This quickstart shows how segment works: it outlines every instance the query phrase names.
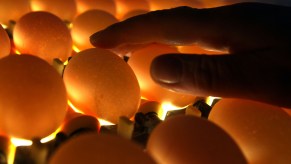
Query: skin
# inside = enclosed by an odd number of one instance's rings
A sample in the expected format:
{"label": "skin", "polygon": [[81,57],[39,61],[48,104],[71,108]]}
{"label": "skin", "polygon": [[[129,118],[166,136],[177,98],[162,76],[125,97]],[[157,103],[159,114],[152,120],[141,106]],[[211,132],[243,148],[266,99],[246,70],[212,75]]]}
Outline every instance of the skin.
{"label": "skin", "polygon": [[161,43],[171,45],[185,45],[194,43],[205,47],[222,50],[228,50],[228,54],[215,56],[194,54],[192,55],[170,54],[161,55],[154,60],[151,66],[151,74],[154,81],[163,86],[175,91],[188,93],[203,96],[213,96],[249,99],[288,108],[291,107],[291,26],[291,8],[287,7],[256,3],[241,3],[217,8],[203,9],[197,9],[186,7],[180,7],[172,9],[151,12],[147,14],[134,17],[113,25],[101,31],[94,34],[89,38],[93,46],[125,52],[131,51],[140,46],[151,43]]}

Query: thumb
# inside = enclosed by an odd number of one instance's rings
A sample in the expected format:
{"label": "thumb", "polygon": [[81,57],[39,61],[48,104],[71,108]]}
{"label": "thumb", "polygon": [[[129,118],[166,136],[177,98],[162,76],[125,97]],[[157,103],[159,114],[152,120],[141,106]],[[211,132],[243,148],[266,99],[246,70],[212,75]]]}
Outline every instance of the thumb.
{"label": "thumb", "polygon": [[[281,57],[276,56],[275,60],[271,52],[267,51],[265,52],[255,52],[241,55],[241,54],[211,56],[205,55],[192,55],[168,54],[160,56],[154,59],[151,66],[151,74],[154,81],[162,86],[175,91],[202,96],[208,96],[231,97],[249,99],[260,101],[271,104],[277,105],[290,106],[291,90],[290,84],[291,80],[291,69],[287,62],[285,65],[282,61],[290,61],[290,59],[282,59],[284,55]],[[286,98],[281,98],[283,94]]]}

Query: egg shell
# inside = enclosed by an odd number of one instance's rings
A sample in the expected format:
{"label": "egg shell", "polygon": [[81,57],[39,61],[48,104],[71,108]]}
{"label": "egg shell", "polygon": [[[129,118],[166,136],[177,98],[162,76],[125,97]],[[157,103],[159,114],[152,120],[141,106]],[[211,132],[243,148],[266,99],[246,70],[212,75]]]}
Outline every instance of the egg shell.
{"label": "egg shell", "polygon": [[[46,11],[51,13],[57,16],[63,20],[70,21],[72,21],[75,16],[76,16],[77,12],[77,6],[75,0],[31,0],[31,5],[32,11]],[[64,10],[65,8],[65,12]]]}
{"label": "egg shell", "polygon": [[0,58],[4,57],[8,55],[9,55],[11,47],[10,39],[9,38],[7,33],[1,25],[0,26],[0,46],[1,44],[0,51]]}
{"label": "egg shell", "polygon": [[52,63],[53,59],[58,58],[63,61],[67,60],[67,58],[71,55],[72,51],[72,39],[69,30],[61,19],[51,13],[39,11],[40,12],[31,12],[21,17],[17,24],[15,26],[13,34],[14,42],[16,48],[20,53],[25,54],[30,54],[35,55],[45,60],[50,63]]}
{"label": "egg shell", "polygon": [[113,123],[117,123],[120,116],[124,116],[130,118],[135,114],[138,108],[140,100],[140,89],[136,78],[131,68],[120,57],[107,50],[94,48],[82,51],[73,57],[69,62],[64,72],[64,82],[65,82],[69,98],[73,105],[85,113],[109,121]]}
{"label": "egg shell", "polygon": [[180,93],[171,91],[162,87],[154,82],[151,77],[150,72],[150,66],[153,59],[158,56],[163,54],[172,53],[178,53],[177,48],[159,44],[152,44],[145,47],[139,49],[132,53],[128,63],[130,65],[134,72],[137,77],[139,84],[141,88],[141,93],[142,97],[152,101],[156,101],[161,103],[164,102],[169,102],[174,105],[178,107],[184,107],[194,102],[195,96]]}
{"label": "egg shell", "polygon": [[153,131],[150,135],[147,145],[147,151],[158,163],[163,164],[191,164],[195,163],[202,164],[210,164],[214,163],[219,164],[231,163],[242,164],[246,164],[246,160],[237,144],[234,141],[225,131],[216,125],[209,121],[205,119],[193,116],[174,116],[159,124]]}
{"label": "egg shell", "polygon": [[7,135],[19,138],[28,139],[37,138],[42,138],[47,136],[56,130],[61,124],[66,113],[67,105],[67,96],[65,86],[62,79],[55,69],[46,62],[37,57],[30,55],[11,55],[0,59],[0,127]]}
{"label": "egg shell", "polygon": [[236,99],[222,99],[214,106],[209,116],[209,119],[227,131],[236,141],[242,149],[250,164],[251,163],[291,163],[291,144],[290,140],[291,136],[291,120],[288,114],[278,107],[258,102],[248,100]]}
{"label": "egg shell", "polygon": [[84,163],[88,164],[99,163],[118,164],[153,164],[156,162],[139,147],[129,140],[117,136],[101,134],[100,135],[92,133],[93,134],[86,134],[75,137],[71,139],[67,142],[62,145],[55,153],[52,157],[49,163],[52,164],[68,163],[73,164],[77,164]]}
{"label": "egg shell", "polygon": [[116,0],[117,8],[117,13],[116,17],[120,20],[126,14],[134,10],[142,10],[149,11],[150,9],[149,2],[146,0]]}
{"label": "egg shell", "polygon": [[77,6],[77,8],[78,14],[82,14],[84,12],[88,10],[95,9],[97,9],[105,11],[113,15],[117,14],[116,13],[116,4],[114,0],[76,0]]}
{"label": "egg shell", "polygon": [[73,40],[75,46],[80,50],[83,50],[95,47],[91,45],[89,38],[91,35],[119,21],[112,15],[104,11],[95,9],[93,10],[89,10],[77,16],[72,23],[73,25],[72,30],[71,28],[71,33]]}
{"label": "egg shell", "polygon": [[158,113],[159,111],[160,109],[161,111],[162,105],[162,104],[158,102],[154,101],[148,101],[140,105],[139,110],[138,108],[138,112],[141,112],[145,114],[151,112],[153,112]]}
{"label": "egg shell", "polygon": [[18,22],[19,18],[28,13],[31,11],[30,2],[30,0],[0,0],[0,23],[8,26],[9,24],[10,26],[10,21]]}
{"label": "egg shell", "polygon": [[133,10],[129,12],[122,16],[123,17],[119,19],[122,20],[122,21],[132,17],[144,14],[148,13],[150,11],[144,10]]}
{"label": "egg shell", "polygon": [[175,7],[182,6],[183,4],[181,0],[150,0],[149,2],[151,11],[166,9],[174,8]]}

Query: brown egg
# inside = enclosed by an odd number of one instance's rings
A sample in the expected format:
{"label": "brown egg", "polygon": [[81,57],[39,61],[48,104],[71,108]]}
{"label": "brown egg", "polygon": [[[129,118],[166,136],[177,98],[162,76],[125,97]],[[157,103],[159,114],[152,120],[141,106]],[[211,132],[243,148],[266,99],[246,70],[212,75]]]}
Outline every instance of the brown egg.
{"label": "brown egg", "polygon": [[89,48],[93,48],[95,46],[92,46],[89,40],[89,37],[96,32],[101,30],[114,23],[115,23],[119,21],[112,15],[104,11],[100,10],[89,10],[77,16],[72,23],[73,25],[71,32],[74,44],[79,50],[84,50]]}
{"label": "brown egg", "polygon": [[9,25],[9,21],[14,21],[16,22],[21,17],[25,14],[31,11],[30,4],[30,0],[0,0],[0,23],[5,25]]}
{"label": "brown egg", "polygon": [[129,66],[118,56],[107,50],[94,48],[82,51],[72,58],[69,62],[64,72],[64,80],[68,93],[69,99],[75,107],[87,114],[90,114],[114,123],[118,122],[120,116],[124,116],[131,118],[136,113],[140,100],[140,90],[137,79]]}
{"label": "brown egg", "polygon": [[146,0],[116,0],[117,8],[117,13],[116,17],[120,20],[126,14],[134,10],[142,10],[149,11],[150,9],[149,2]]}
{"label": "brown egg", "polygon": [[117,14],[116,13],[116,5],[114,0],[76,0],[77,6],[78,14],[80,14],[88,10],[95,9],[97,9],[105,11],[113,15]]}
{"label": "brown egg", "polygon": [[117,136],[100,134],[100,135],[92,133],[92,134],[89,133],[75,137],[70,140],[60,147],[55,153],[50,160],[49,164],[59,164],[63,163],[78,164],[82,163],[91,164],[95,163],[122,164],[153,164],[155,163],[151,157],[147,154],[139,147],[132,142],[123,138]]}
{"label": "brown egg", "polygon": [[239,164],[239,163],[243,164],[247,163],[241,151],[237,145],[231,137],[222,129],[211,122],[205,119],[193,116],[176,116],[168,119],[164,122],[159,124],[152,132],[148,141],[147,146],[148,153],[160,164],[191,164],[195,163],[202,164],[210,164],[214,163],[219,164],[232,163]]}
{"label": "brown egg", "polygon": [[180,1],[182,0],[150,0],[149,2],[151,11],[166,9],[174,8],[175,7],[181,6],[184,4]]}
{"label": "brown egg", "polygon": [[0,51],[0,58],[4,57],[8,55],[9,55],[11,46],[10,41],[10,40],[7,33],[0,24],[0,46],[1,44]]}
{"label": "brown egg", "polygon": [[144,10],[133,10],[129,12],[124,15],[123,16],[120,20],[122,21],[135,16],[147,13],[148,12],[150,11]]}
{"label": "brown egg", "polygon": [[249,163],[291,163],[291,144],[290,140],[291,136],[291,121],[290,116],[278,107],[248,100],[234,99],[222,99],[214,106],[210,114],[209,119],[227,131],[236,141],[243,151]]}
{"label": "brown egg", "polygon": [[72,50],[72,39],[69,30],[63,22],[63,21],[56,16],[47,12],[32,12],[27,14],[20,18],[14,29],[13,35],[15,47],[23,54],[30,54],[35,55],[45,60],[51,64],[54,58],[58,58],[64,62],[71,54]]}
{"label": "brown egg", "polygon": [[169,102],[178,107],[184,107],[188,105],[194,101],[195,97],[196,96],[188,95],[171,91],[160,86],[153,81],[150,74],[150,65],[153,59],[158,56],[162,54],[171,53],[178,53],[177,49],[176,48],[158,44],[153,44],[133,52],[128,62],[137,77],[138,81],[141,88],[141,96],[149,100],[161,102]]}
{"label": "brown egg", "polygon": [[83,115],[85,114],[75,112],[71,107],[68,107],[65,118],[63,124],[61,128],[61,132],[62,132],[69,136],[76,131],[80,130],[81,129],[85,129],[85,130],[98,132],[99,125],[99,121],[95,117],[87,115]]}
{"label": "brown egg", "polygon": [[31,0],[31,5],[32,11],[46,11],[51,13],[57,16],[63,20],[70,21],[72,21],[75,16],[77,13],[77,8],[75,0]]}
{"label": "brown egg", "polygon": [[10,136],[26,139],[31,139],[37,137],[42,138],[47,136],[56,130],[61,124],[65,115],[67,107],[67,98],[65,86],[62,79],[55,69],[46,62],[32,55],[11,55],[0,59],[0,129]]}

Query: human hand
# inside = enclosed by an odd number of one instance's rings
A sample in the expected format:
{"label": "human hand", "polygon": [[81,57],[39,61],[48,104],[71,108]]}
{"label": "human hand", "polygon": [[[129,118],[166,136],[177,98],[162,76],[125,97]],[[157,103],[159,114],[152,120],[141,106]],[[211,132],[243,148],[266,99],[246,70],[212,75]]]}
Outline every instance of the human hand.
{"label": "human hand", "polygon": [[223,97],[230,97],[250,99],[284,107],[291,107],[291,49],[290,45],[291,41],[291,8],[257,3],[242,3],[238,4],[208,9],[194,9],[186,7],[181,7],[168,10],[157,11],[134,17],[122,22],[113,25],[103,30],[92,35],[90,39],[92,44],[97,47],[112,49],[132,50],[134,47],[150,43],[161,43],[171,45],[185,45],[195,43],[202,46],[210,47],[216,49],[227,49],[230,54],[216,56],[204,55],[195,55],[167,54],[157,57],[153,62],[151,68],[151,73],[154,80],[159,84],[174,91],[190,93],[196,95],[205,96],[209,95]]}

